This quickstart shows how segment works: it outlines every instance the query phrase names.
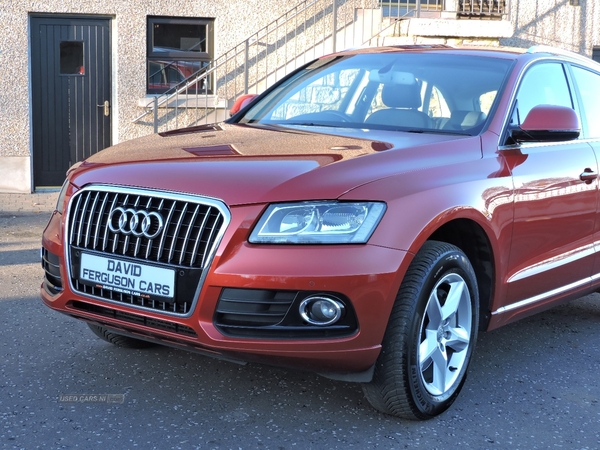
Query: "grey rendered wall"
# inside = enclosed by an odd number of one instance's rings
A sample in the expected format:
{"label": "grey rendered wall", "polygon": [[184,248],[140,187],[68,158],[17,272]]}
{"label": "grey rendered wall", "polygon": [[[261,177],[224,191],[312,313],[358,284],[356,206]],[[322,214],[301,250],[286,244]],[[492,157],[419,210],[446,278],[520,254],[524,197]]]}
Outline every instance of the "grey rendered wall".
{"label": "grey rendered wall", "polygon": [[569,0],[512,0],[511,11],[511,20],[514,26],[514,32],[513,37],[500,40],[503,45],[527,48],[533,45],[548,45],[583,54],[591,57],[593,46],[600,46],[600,0],[579,0],[579,6],[573,6]]}
{"label": "grey rendered wall", "polygon": [[215,52],[216,56],[232,47],[282,14],[296,4],[296,0],[178,0],[53,0],[37,1],[13,0],[2,3],[0,14],[0,192],[29,192],[31,188],[31,174],[29,48],[29,18],[32,14],[83,15],[99,15],[112,17],[113,63],[113,125],[113,143],[129,139],[148,133],[148,127],[139,127],[130,122],[143,111],[138,105],[138,99],[145,97],[146,55],[146,19],[147,15],[215,18]]}
{"label": "grey rendered wall", "polygon": [[[215,57],[226,51],[297,4],[298,0],[181,0],[176,2],[171,0],[46,0],[14,0],[3,2],[0,16],[0,192],[28,192],[31,188],[30,98],[28,25],[30,14],[70,14],[111,16],[113,44],[113,144],[149,133],[149,128],[131,123],[143,111],[137,102],[145,96],[146,21],[147,15],[215,18]],[[513,37],[500,39],[501,45],[527,47],[537,44],[551,45],[591,56],[593,47],[600,46],[600,0],[579,0],[580,6],[571,6],[569,0],[512,0],[511,21],[514,27]]]}

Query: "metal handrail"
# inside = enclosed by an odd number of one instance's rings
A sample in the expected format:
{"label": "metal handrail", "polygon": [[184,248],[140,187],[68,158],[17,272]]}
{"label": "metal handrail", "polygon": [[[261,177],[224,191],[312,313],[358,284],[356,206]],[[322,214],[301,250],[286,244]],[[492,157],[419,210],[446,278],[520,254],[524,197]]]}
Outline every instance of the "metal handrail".
{"label": "metal handrail", "polygon": [[[378,0],[305,0],[300,3],[204,67],[164,93],[155,97],[143,113],[134,119],[134,123],[153,113],[154,130],[165,129],[224,119],[223,107],[228,108],[235,98],[245,93],[253,92],[258,93],[300,65],[324,54],[359,45],[380,30],[382,22]],[[199,86],[210,86],[209,90],[200,91]]]}
{"label": "metal handrail", "polygon": [[432,17],[440,17],[442,12],[451,12],[456,13],[457,17],[499,18],[510,16],[510,0],[381,0],[380,3],[383,9],[383,15],[387,17],[400,19],[404,17],[419,17],[423,16]]}
{"label": "metal handrail", "polygon": [[[192,86],[196,85],[202,81],[207,80],[209,75],[214,72],[229,59],[237,57],[248,50],[248,43],[253,40],[258,41],[258,37],[268,32],[269,28],[274,26],[278,26],[279,21],[286,17],[286,22],[296,19],[299,15],[318,3],[322,0],[315,0],[309,1],[305,1],[286,12],[248,38],[241,44],[239,44],[223,54],[217,59],[212,61],[207,71],[205,66],[154,99],[152,108],[147,108],[143,114],[133,120],[134,124],[152,112],[155,108],[163,105],[178,95],[186,91]],[[236,51],[242,45],[245,47]],[[292,17],[287,17],[292,13]],[[229,54],[235,52],[233,56]],[[336,4],[336,0],[332,1]]]}

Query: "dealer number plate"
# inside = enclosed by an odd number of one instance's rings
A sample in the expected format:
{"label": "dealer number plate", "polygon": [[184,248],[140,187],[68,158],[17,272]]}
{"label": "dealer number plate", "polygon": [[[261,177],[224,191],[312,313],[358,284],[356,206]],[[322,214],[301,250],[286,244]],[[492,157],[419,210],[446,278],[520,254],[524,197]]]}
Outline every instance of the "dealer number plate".
{"label": "dealer number plate", "polygon": [[80,282],[100,288],[151,299],[154,298],[173,299],[175,292],[175,270],[163,268],[95,255],[82,253],[80,261]]}

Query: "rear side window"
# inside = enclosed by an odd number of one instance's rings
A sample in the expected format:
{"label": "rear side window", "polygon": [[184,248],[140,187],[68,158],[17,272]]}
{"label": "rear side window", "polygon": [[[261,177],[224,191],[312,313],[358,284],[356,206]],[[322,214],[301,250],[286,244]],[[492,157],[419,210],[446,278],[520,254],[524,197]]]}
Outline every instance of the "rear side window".
{"label": "rear side window", "polygon": [[587,127],[587,137],[594,138],[600,138],[600,76],[596,73],[577,67],[573,67],[573,74],[579,90]]}
{"label": "rear side window", "polygon": [[544,104],[549,105],[563,106],[573,108],[572,100],[570,94],[564,70],[562,65],[558,63],[542,63],[531,67],[525,74],[517,95],[517,103],[519,123],[523,122],[530,110],[536,106]]}

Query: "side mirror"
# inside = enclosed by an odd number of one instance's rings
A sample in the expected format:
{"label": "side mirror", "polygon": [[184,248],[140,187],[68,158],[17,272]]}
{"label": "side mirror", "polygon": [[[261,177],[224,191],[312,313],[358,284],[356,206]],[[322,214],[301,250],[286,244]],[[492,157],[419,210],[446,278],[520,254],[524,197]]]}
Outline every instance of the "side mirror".
{"label": "side mirror", "polygon": [[236,114],[241,110],[247,106],[253,99],[257,97],[257,95],[255,94],[246,94],[237,98],[235,102],[229,112],[230,116],[232,116]]}
{"label": "side mirror", "polygon": [[511,137],[516,142],[551,141],[570,141],[578,138],[581,131],[581,127],[578,116],[573,109],[567,107],[550,105],[538,105],[531,110],[521,125],[511,130]]}

